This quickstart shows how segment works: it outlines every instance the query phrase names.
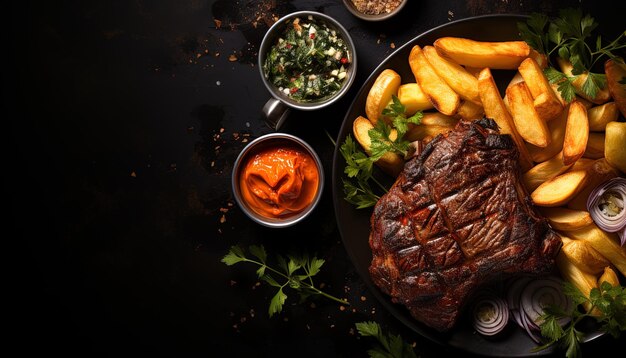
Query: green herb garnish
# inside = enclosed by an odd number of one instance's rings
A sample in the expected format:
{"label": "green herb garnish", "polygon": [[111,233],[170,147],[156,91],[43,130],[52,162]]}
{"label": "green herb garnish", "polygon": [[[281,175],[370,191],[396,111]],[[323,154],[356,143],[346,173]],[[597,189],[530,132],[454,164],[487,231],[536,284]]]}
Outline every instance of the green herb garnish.
{"label": "green herb garnish", "polygon": [[[346,162],[344,172],[349,179],[343,179],[343,187],[346,200],[360,209],[374,206],[380,197],[370,186],[371,181],[384,193],[389,189],[382,185],[373,175],[373,164],[385,154],[391,152],[406,157],[411,143],[403,139],[404,134],[408,131],[409,123],[419,125],[423,115],[421,111],[407,118],[405,114],[405,107],[394,94],[391,102],[381,113],[391,119],[392,126],[387,124],[383,119],[378,120],[376,126],[367,132],[371,140],[370,156],[361,150],[350,134],[339,149]],[[393,140],[390,136],[394,128],[397,135]]]}
{"label": "green herb garnish", "polygon": [[378,341],[374,348],[368,350],[369,356],[373,358],[417,358],[412,346],[404,341],[400,335],[393,335],[383,332],[379,324],[375,322],[370,321],[366,322],[356,323],[356,327],[360,335],[364,337],[373,337]]}
{"label": "green herb garnish", "polygon": [[588,75],[582,86],[583,93],[590,98],[595,98],[598,91],[606,87],[606,77],[604,73],[592,72],[602,58],[607,57],[622,62],[615,52],[626,47],[624,40],[626,31],[622,32],[616,39],[603,46],[602,36],[597,36],[593,42],[592,32],[598,25],[594,18],[587,14],[583,16],[581,9],[568,8],[560,10],[558,18],[551,19],[543,14],[533,13],[526,23],[517,23],[522,39],[539,52],[547,55],[549,63],[551,56],[556,55],[570,62],[573,67],[572,76],[568,76],[552,67],[548,67],[545,72],[550,82],[558,84],[558,89],[564,99],[569,102],[574,99],[575,91],[573,83],[579,76],[584,74]]}
{"label": "green herb garnish", "polygon": [[278,288],[278,292],[271,299],[268,311],[270,317],[277,313],[281,312],[284,304],[288,297],[284,291],[289,288],[299,293],[302,302],[310,296],[320,295],[342,304],[349,305],[347,301],[328,294],[315,287],[312,277],[318,274],[325,260],[314,257],[310,258],[307,254],[301,257],[288,255],[286,259],[278,254],[276,257],[280,270],[267,265],[267,254],[263,246],[251,245],[248,250],[256,259],[247,257],[243,249],[238,246],[232,246],[227,254],[220,260],[227,265],[231,266],[237,263],[244,262],[252,263],[260,266],[256,271],[258,278],[272,286]]}
{"label": "green herb garnish", "polygon": [[[615,338],[619,338],[621,331],[626,330],[626,289],[621,286],[613,286],[607,282],[603,282],[599,288],[592,288],[588,298],[570,282],[564,282],[564,293],[571,298],[574,303],[572,309],[568,312],[561,307],[550,305],[544,308],[544,312],[541,317],[540,327],[542,336],[548,339],[547,343],[534,349],[535,352],[545,349],[555,344],[566,351],[566,358],[580,357],[580,344],[584,334],[576,328],[584,317],[592,317],[601,325],[600,329],[610,334]],[[557,323],[561,318],[568,318],[571,322],[564,328]],[[590,308],[583,313],[578,307],[582,304],[588,304]]]}

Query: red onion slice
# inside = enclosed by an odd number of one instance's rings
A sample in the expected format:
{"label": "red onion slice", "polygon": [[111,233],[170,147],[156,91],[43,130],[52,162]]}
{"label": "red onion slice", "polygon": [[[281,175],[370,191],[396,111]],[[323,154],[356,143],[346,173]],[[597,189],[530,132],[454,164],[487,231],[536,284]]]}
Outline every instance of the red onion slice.
{"label": "red onion slice", "polygon": [[502,331],[508,323],[509,317],[509,310],[507,304],[503,299],[491,292],[484,292],[476,298],[474,302],[473,315],[473,327],[481,334],[488,336],[492,336]]}
{"label": "red onion slice", "polygon": [[596,187],[590,194],[587,200],[587,209],[597,226],[601,229],[608,232],[617,232],[620,238],[622,247],[626,242],[626,178],[617,177],[604,182]]}
{"label": "red onion slice", "polygon": [[[559,278],[550,276],[551,277],[539,278],[528,283],[522,292],[520,299],[521,308],[529,323],[531,322],[538,327],[541,322],[541,316],[543,313],[543,308],[549,305],[554,305],[562,308],[566,311],[570,310],[573,304],[570,298],[565,295],[562,290],[562,285],[563,281]],[[559,319],[559,324],[563,326],[569,322],[568,318]]]}

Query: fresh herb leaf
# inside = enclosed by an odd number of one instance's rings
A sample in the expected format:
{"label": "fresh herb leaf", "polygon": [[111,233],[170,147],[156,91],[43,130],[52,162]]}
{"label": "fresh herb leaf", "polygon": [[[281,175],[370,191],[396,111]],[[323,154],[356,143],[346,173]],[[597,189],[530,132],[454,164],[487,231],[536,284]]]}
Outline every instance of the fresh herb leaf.
{"label": "fresh herb leaf", "polygon": [[[546,343],[534,349],[533,351],[540,351],[556,344],[565,351],[566,357],[571,358],[580,356],[580,347],[584,334],[576,328],[584,317],[592,317],[601,325],[600,329],[610,334],[615,338],[619,337],[622,331],[626,331],[626,288],[619,286],[613,286],[607,282],[603,282],[599,288],[592,288],[588,298],[568,281],[563,284],[563,291],[565,295],[570,297],[575,304],[569,312],[565,312],[562,308],[552,305],[545,307],[541,319],[541,335],[547,339]],[[565,317],[569,318],[570,322],[564,329],[556,321]],[[583,312],[578,307],[582,304],[588,304],[589,308]]]}
{"label": "fresh herb leaf", "polygon": [[558,89],[564,99],[570,102],[574,97],[574,86],[569,84],[579,75],[584,74],[589,74],[581,88],[582,94],[591,98],[595,98],[598,92],[606,87],[606,82],[601,73],[597,71],[596,67],[604,57],[617,58],[616,53],[626,47],[625,41],[626,31],[621,33],[616,39],[605,45],[600,36],[593,38],[592,33],[598,25],[594,18],[587,14],[583,16],[582,9],[567,8],[560,11],[559,16],[551,19],[542,14],[535,13],[524,23],[518,23],[518,28],[522,39],[539,52],[547,55],[549,63],[552,55],[556,55],[570,62],[573,66],[572,73],[574,77],[569,76],[570,83],[560,82]]}
{"label": "fresh herb leaf", "polygon": [[[229,251],[220,261],[229,266],[241,262],[246,262],[255,264],[259,266],[256,272],[261,280],[278,289],[276,293],[272,298],[269,305],[268,312],[270,317],[277,313],[281,312],[284,305],[288,297],[284,290],[289,288],[299,293],[302,299],[317,295],[322,296],[342,304],[350,305],[345,299],[341,299],[326,293],[317,288],[314,283],[312,277],[319,273],[321,268],[325,261],[316,257],[309,258],[309,255],[299,256],[288,256],[288,261],[282,255],[276,255],[276,259],[278,263],[280,270],[266,264],[267,254],[263,246],[256,246],[252,245],[248,250],[256,259],[248,257],[243,249],[238,246],[232,246]],[[282,283],[276,280],[270,273],[281,278]]]}
{"label": "fresh herb leaf", "polygon": [[565,101],[569,102],[573,100],[575,96],[575,88],[572,82],[577,78],[577,76],[569,77],[552,67],[549,67],[544,70],[544,73],[549,82],[553,84],[557,84],[559,86],[557,88],[561,95]]}
{"label": "fresh herb leaf", "polygon": [[365,322],[360,322],[355,324],[359,334],[364,337],[371,337],[375,338],[377,342],[373,349],[368,350],[369,357],[400,358],[416,358],[416,356],[412,346],[404,341],[400,335],[385,334],[378,323],[371,321],[367,321]]}
{"label": "fresh herb leaf", "polygon": [[373,176],[373,165],[374,161],[365,153],[358,148],[356,143],[349,134],[340,148],[340,152],[346,161],[346,165],[344,172],[350,180],[343,179],[343,188],[346,200],[360,209],[373,206],[379,200],[379,195],[375,194],[369,183],[372,182],[376,183],[383,192],[386,192],[386,188],[379,183]]}

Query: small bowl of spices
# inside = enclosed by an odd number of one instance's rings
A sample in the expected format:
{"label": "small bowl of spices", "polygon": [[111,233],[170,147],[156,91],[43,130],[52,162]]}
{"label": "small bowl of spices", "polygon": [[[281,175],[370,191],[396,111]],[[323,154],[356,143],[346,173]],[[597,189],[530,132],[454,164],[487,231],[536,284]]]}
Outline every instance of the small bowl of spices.
{"label": "small bowl of spices", "polygon": [[409,0],[344,0],[343,2],[349,11],[358,18],[368,21],[380,21],[388,19],[398,13],[406,4]]}
{"label": "small bowl of spices", "polygon": [[262,79],[272,97],[263,108],[268,124],[276,131],[283,124],[291,108],[306,111],[321,109],[339,100],[348,90],[354,80],[357,66],[355,47],[349,33],[338,21],[327,15],[313,11],[299,11],[284,16],[271,26],[265,35],[260,45],[258,61]]}
{"label": "small bowl of spices", "polygon": [[313,148],[303,140],[293,135],[282,133],[271,133],[259,137],[249,143],[240,153],[235,161],[231,178],[234,197],[239,206],[249,218],[262,225],[273,228],[282,228],[291,226],[303,220],[314,210],[321,198],[324,185],[324,177],[323,166],[320,159]]}

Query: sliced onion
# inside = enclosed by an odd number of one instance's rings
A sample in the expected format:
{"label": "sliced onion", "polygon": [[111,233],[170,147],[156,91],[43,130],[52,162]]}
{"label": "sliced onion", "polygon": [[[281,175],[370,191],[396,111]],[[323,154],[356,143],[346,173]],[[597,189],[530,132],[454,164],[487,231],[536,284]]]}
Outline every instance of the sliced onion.
{"label": "sliced onion", "polygon": [[[540,325],[544,307],[550,305],[554,305],[562,308],[568,312],[571,308],[573,304],[570,298],[565,295],[562,290],[563,281],[559,278],[555,276],[548,276],[550,277],[541,278],[530,281],[523,290],[520,297],[520,303],[523,313],[526,317],[529,323],[531,322],[536,326]],[[569,322],[569,318],[564,318],[558,321],[562,327]]]}
{"label": "sliced onion", "polygon": [[524,288],[532,279],[531,277],[527,276],[519,276],[509,280],[507,283],[507,289],[506,296],[507,302],[511,315],[516,323],[521,327],[524,328],[523,322],[521,320],[520,306],[520,302],[521,293]]}
{"label": "sliced onion", "polygon": [[507,303],[493,292],[487,291],[482,293],[475,299],[472,314],[473,312],[473,327],[481,334],[488,336],[492,336],[502,331],[508,323],[509,317],[509,311]]}
{"label": "sliced onion", "polygon": [[[626,178],[617,177],[604,182],[596,187],[590,194],[587,200],[587,209],[597,226],[601,229],[608,232],[617,232],[620,237],[622,247],[626,242]],[[607,192],[613,196],[613,200],[616,204],[619,212],[613,215],[602,209],[606,202]]]}

